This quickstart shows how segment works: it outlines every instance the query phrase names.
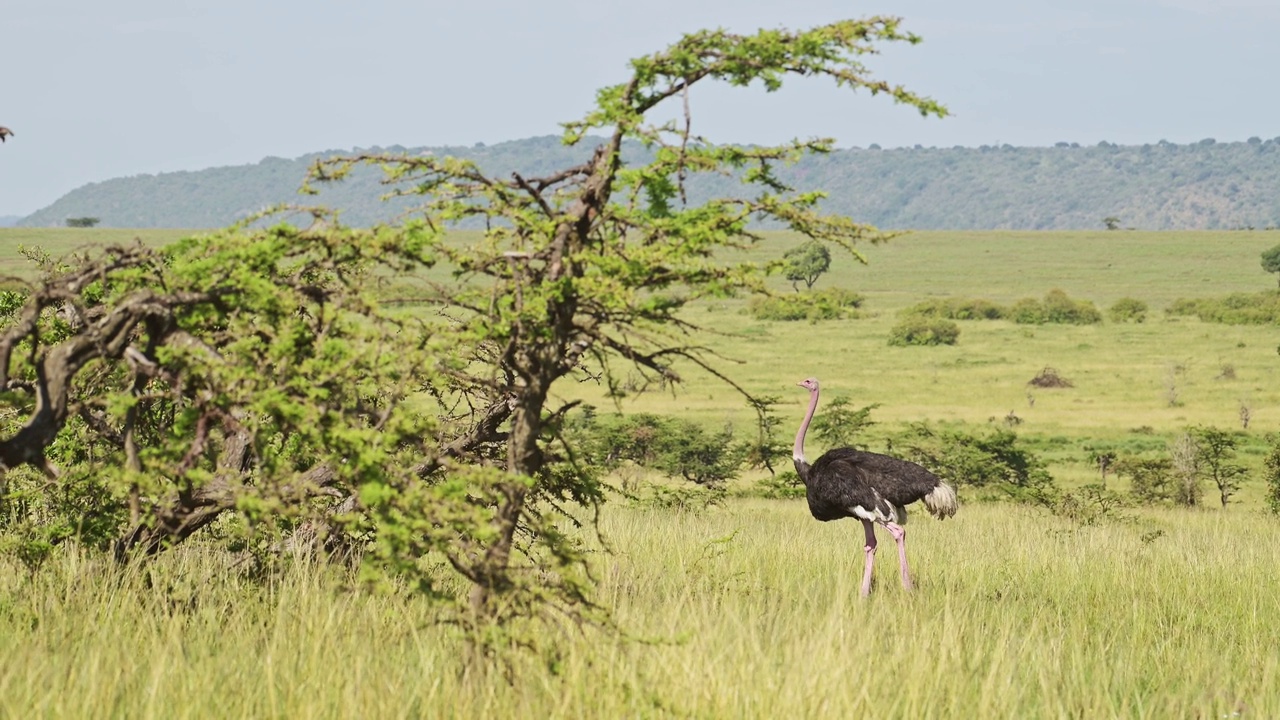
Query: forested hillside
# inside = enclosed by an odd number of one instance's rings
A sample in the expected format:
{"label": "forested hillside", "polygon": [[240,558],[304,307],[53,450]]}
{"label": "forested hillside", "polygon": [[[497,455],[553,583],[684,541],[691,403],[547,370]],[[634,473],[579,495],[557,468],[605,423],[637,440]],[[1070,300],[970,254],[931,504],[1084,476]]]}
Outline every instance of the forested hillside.
{"label": "forested hillside", "polygon": [[[1188,146],[1163,142],[1139,146],[1057,144],[1053,147],[907,148],[852,148],[808,159],[781,172],[783,179],[801,189],[821,188],[830,192],[827,208],[885,228],[940,229],[1081,229],[1102,227],[1106,217],[1116,226],[1146,229],[1219,229],[1280,227],[1280,138],[1221,144],[1209,139]],[[21,221],[28,226],[60,226],[70,217],[94,217],[112,227],[217,227],[279,202],[320,202],[343,209],[346,222],[362,226],[393,216],[403,205],[378,201],[386,189],[372,172],[358,173],[341,185],[326,188],[317,200],[296,194],[307,168],[315,159],[344,152],[328,151],[291,159],[269,157],[258,164],[121,178],[85,185]],[[516,170],[533,175],[588,157],[589,146],[566,148],[557,137],[547,136],[486,146],[391,149],[416,154],[452,155],[472,159],[494,175]],[[690,202],[731,190],[733,178],[693,177],[688,188]],[[632,146],[631,157],[638,160],[644,151]]]}

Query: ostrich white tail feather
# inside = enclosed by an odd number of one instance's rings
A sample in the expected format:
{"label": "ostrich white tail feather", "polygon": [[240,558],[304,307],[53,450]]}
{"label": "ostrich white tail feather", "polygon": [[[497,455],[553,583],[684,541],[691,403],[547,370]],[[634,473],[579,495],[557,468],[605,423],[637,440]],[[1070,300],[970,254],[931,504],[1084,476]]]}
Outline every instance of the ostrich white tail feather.
{"label": "ostrich white tail feather", "polygon": [[940,481],[938,485],[922,499],[929,512],[939,519],[943,519],[953,516],[958,508],[958,500],[955,490],[948,484]]}

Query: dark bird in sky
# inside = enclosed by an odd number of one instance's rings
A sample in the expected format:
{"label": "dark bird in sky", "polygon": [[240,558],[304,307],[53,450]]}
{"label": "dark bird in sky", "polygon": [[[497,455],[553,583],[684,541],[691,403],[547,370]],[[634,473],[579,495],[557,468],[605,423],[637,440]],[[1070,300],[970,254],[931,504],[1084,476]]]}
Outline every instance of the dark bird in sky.
{"label": "dark bird in sky", "polygon": [[906,506],[921,499],[930,513],[941,520],[954,515],[958,506],[955,489],[918,464],[885,455],[848,448],[837,448],[828,451],[811,464],[806,459],[803,447],[806,433],[818,405],[819,386],[818,379],[810,378],[797,383],[810,391],[810,403],[794,443],[794,464],[799,476],[805,484],[807,501],[812,514],[816,519],[824,522],[849,517],[861,519],[865,534],[865,564],[861,592],[864,597],[870,594],[876,542],[874,527],[877,523],[885,528],[897,543],[902,582],[905,589],[912,590],[905,545]]}
{"label": "dark bird in sky", "polygon": [[15,134],[7,127],[0,126],[0,142],[5,142],[7,137]]}

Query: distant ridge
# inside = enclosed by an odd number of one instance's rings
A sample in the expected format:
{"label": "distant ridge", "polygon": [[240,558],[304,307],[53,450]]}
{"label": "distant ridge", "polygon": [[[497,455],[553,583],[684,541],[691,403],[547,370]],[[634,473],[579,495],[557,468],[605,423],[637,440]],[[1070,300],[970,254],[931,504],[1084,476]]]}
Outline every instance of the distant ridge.
{"label": "distant ridge", "polygon": [[[1219,229],[1280,227],[1280,138],[1241,142],[1219,143],[1209,139],[1185,146],[1164,142],[1139,146],[1120,146],[1105,142],[1089,146],[1061,143],[1053,147],[984,146],[977,148],[850,148],[811,158],[777,173],[799,189],[824,189],[830,193],[825,208],[888,229],[1101,229],[1104,218],[1116,218],[1120,226],[1144,229]],[[220,227],[277,202],[320,202],[342,210],[345,222],[365,226],[393,217],[408,205],[382,203],[378,199],[386,190],[374,172],[357,173],[344,183],[327,188],[317,199],[296,194],[308,166],[317,158],[348,152],[334,150],[289,159],[270,157],[256,164],[120,178],[82,186],[19,222],[25,226],[61,226],[68,217],[97,217],[107,227]],[[471,158],[491,173],[503,177],[516,169],[528,175],[553,171],[587,158],[594,142],[567,149],[554,135],[484,146],[419,148],[357,148]],[[738,186],[730,177],[696,177],[690,181],[690,202],[735,191]],[[637,160],[641,150],[629,147],[625,155]]]}

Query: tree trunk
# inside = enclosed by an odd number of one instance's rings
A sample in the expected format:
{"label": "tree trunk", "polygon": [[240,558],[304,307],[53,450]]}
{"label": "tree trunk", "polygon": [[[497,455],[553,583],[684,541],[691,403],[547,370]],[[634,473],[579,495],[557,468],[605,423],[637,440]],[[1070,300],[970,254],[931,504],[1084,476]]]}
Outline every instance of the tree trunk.
{"label": "tree trunk", "polygon": [[509,569],[515,534],[529,494],[529,487],[520,479],[534,475],[542,469],[543,457],[538,442],[541,431],[541,413],[545,400],[545,391],[539,386],[526,387],[512,416],[512,425],[509,438],[507,470],[514,477],[501,486],[502,497],[493,520],[498,531],[495,539],[485,552],[475,572],[475,584],[469,596],[470,606],[478,619],[492,619],[498,610],[495,600],[510,586]]}

